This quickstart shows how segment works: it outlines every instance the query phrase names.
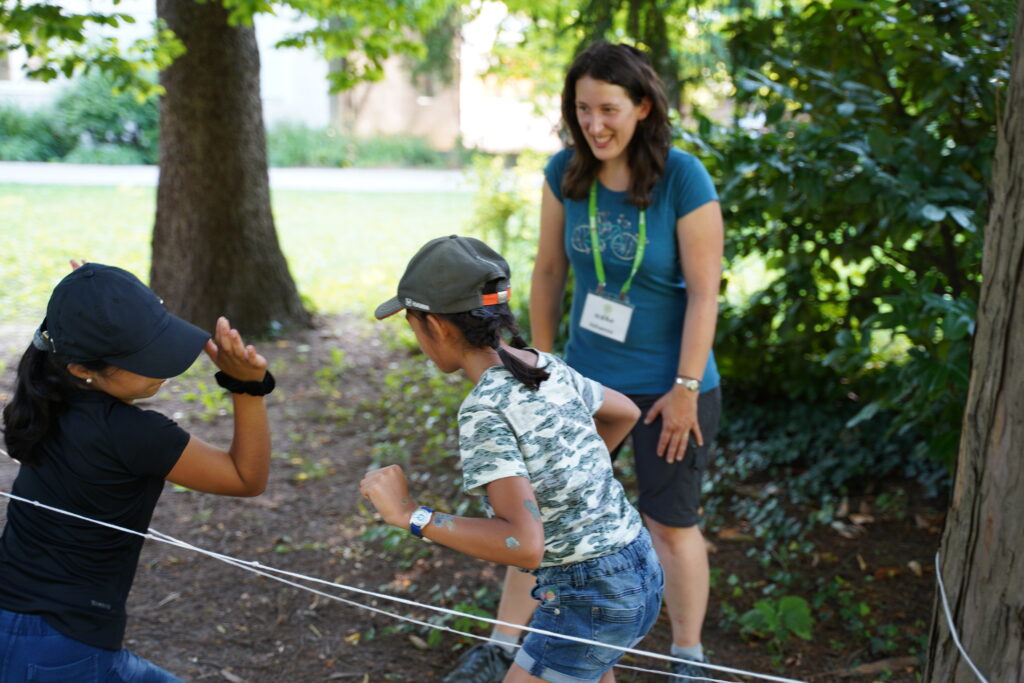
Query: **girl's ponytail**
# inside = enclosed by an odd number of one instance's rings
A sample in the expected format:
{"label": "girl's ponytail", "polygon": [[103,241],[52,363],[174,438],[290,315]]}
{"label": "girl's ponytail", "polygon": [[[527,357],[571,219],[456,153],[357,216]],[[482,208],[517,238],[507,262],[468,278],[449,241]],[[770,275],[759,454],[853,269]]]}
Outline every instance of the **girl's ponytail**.
{"label": "girl's ponytail", "polygon": [[[499,329],[496,335],[499,340],[497,352],[505,368],[509,370],[516,379],[532,390],[537,389],[542,381],[549,377],[549,373],[542,368],[526,364],[515,356],[507,352],[500,344],[500,338],[501,330]],[[510,345],[518,349],[526,348],[527,344],[522,338],[518,327],[509,310],[507,320],[503,326],[511,334]],[[507,310],[507,304],[501,304]],[[498,316],[504,318],[499,311]]]}
{"label": "girl's ponytail", "polygon": [[[501,303],[458,313],[441,313],[433,314],[450,322],[461,331],[468,345],[474,348],[482,348],[489,347],[495,349],[504,367],[511,372],[514,377],[528,388],[534,390],[538,388],[541,382],[548,378],[549,374],[546,370],[525,363],[506,351],[501,344],[504,331],[510,334],[510,345],[518,349],[526,348],[527,344],[522,338],[516,321],[507,303]],[[408,313],[421,319],[425,316],[423,312],[408,308]]]}
{"label": "girl's ponytail", "polygon": [[[38,446],[55,428],[57,418],[67,406],[72,392],[83,389],[84,385],[66,369],[66,363],[54,353],[42,350],[31,344],[23,355],[17,367],[14,396],[4,407],[2,413],[4,426],[3,430],[6,449],[10,456],[24,464],[31,465],[37,463],[40,456]],[[101,370],[108,366],[102,362],[81,363],[92,370]]]}

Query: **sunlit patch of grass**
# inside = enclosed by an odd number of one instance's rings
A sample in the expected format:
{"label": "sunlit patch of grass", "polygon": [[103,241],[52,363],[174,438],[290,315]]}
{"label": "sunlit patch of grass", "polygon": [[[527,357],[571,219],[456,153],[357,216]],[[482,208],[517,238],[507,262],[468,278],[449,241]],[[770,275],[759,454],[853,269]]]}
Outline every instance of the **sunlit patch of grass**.
{"label": "sunlit patch of grass", "polygon": [[149,236],[153,221],[155,196],[153,188],[30,186],[17,185],[0,185],[0,231],[4,245],[0,252],[0,309],[7,320],[37,320],[41,318],[51,289],[70,269],[68,259],[75,258],[119,265],[144,277],[149,267]]}
{"label": "sunlit patch of grass", "polygon": [[[464,232],[473,208],[471,193],[403,193],[397,188],[393,194],[296,191],[274,191],[271,197],[278,236],[301,293],[321,312],[362,311],[371,314],[373,307],[394,293],[397,282],[408,260],[423,242],[436,236]],[[0,185],[0,234],[4,237],[0,256],[0,308],[6,321],[33,321],[42,318],[51,288],[69,271],[68,259],[75,258],[118,265],[148,281],[151,233],[155,214],[155,189],[143,187],[95,187]]]}

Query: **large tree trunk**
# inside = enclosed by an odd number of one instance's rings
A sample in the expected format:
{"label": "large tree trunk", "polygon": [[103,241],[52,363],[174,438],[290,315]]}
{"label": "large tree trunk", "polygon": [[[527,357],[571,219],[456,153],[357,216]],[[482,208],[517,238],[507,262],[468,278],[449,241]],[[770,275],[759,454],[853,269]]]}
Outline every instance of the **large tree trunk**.
{"label": "large tree trunk", "polygon": [[211,331],[218,315],[226,315],[242,332],[257,334],[310,322],[279,246],[270,206],[266,147],[259,82],[259,56],[253,28],[229,25],[224,7],[219,1],[157,0],[157,12],[186,46],[187,53],[162,72],[160,81],[166,92],[161,99],[160,170],[152,248],[151,285],[173,312]]}
{"label": "large tree trunk", "polygon": [[[1024,22],[1024,0],[1018,10],[1014,53],[1004,119],[1000,127],[993,176],[993,203],[985,241],[982,285],[972,360],[972,370],[953,495],[941,546],[941,570],[957,631],[969,657],[990,682],[1024,681],[1024,228]],[[953,643],[941,602],[937,597],[933,614],[926,680],[933,683],[977,680]]]}

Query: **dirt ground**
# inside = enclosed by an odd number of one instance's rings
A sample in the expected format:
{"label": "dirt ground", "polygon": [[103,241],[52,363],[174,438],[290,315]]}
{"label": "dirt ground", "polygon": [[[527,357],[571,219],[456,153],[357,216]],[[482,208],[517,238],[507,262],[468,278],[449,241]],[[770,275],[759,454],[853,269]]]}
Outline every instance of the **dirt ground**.
{"label": "dirt ground", "polygon": [[[232,499],[166,487],[151,527],[205,549],[334,582],[428,602],[443,593],[446,607],[472,601],[479,588],[497,585],[502,569],[439,547],[415,547],[424,554],[406,569],[380,557],[380,542],[362,538],[374,520],[360,508],[356,485],[368,467],[372,424],[383,417],[368,409],[382,389],[385,374],[406,351],[389,344],[381,328],[353,315],[321,319],[319,327],[260,345],[278,379],[278,389],[268,400],[275,451],[267,493],[254,499]],[[287,586],[191,551],[147,540],[128,605],[129,620],[125,646],[187,680],[265,683],[331,681],[439,681],[468,642],[449,633],[428,644],[421,629],[396,628],[397,619]],[[834,575],[850,581],[871,573],[871,619],[916,638],[926,631],[933,598],[931,563],[939,539],[934,526],[922,522],[929,510],[899,516],[876,515],[849,540],[827,528],[817,546],[827,549],[810,565],[798,568],[808,579]],[[742,585],[756,585],[766,570],[748,558],[749,539],[740,534],[711,534],[711,564],[718,575],[703,639],[716,664],[810,681],[919,681],[920,670],[913,658],[888,661],[890,672],[849,673],[852,668],[883,660],[843,629],[816,628],[813,641],[791,641],[775,653],[762,641],[741,639],[734,628],[721,625],[719,602],[735,589],[722,578],[734,575]],[[186,429],[210,442],[228,445],[232,418],[223,414],[212,376],[205,365],[170,383],[147,406],[172,416]],[[14,363],[32,334],[29,325],[1,325],[0,330],[0,403],[10,395]],[[366,597],[344,589],[319,586],[322,591],[420,620],[432,616],[427,610]],[[669,626],[664,615],[640,648],[666,652]],[[18,465],[6,458],[0,459],[0,490],[9,491]],[[667,677],[622,670],[619,681],[674,680]],[[325,381],[342,352],[346,368],[335,385]],[[629,657],[631,666],[661,669],[657,660]],[[720,680],[755,680],[715,673]],[[910,560],[922,565],[920,576],[908,566]],[[421,544],[409,536],[400,543]]]}

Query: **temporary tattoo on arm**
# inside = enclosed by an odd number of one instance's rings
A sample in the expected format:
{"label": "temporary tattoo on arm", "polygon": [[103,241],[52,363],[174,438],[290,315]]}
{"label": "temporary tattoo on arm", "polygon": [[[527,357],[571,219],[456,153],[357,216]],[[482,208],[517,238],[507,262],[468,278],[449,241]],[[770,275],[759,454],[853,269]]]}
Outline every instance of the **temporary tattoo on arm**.
{"label": "temporary tattoo on arm", "polygon": [[441,527],[453,532],[455,531],[456,524],[454,519],[451,515],[444,513],[436,513],[433,519],[433,523],[437,526]]}
{"label": "temporary tattoo on arm", "polygon": [[510,549],[515,550],[519,548],[521,544],[515,537],[509,537],[505,539],[505,545]]}
{"label": "temporary tattoo on arm", "polygon": [[524,505],[526,508],[534,518],[534,519],[539,521],[541,518],[541,514],[539,509],[535,501],[531,500],[524,500]]}

